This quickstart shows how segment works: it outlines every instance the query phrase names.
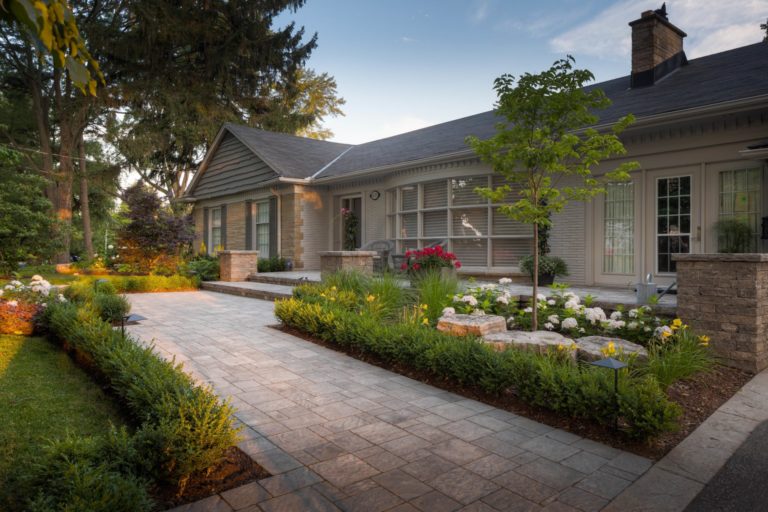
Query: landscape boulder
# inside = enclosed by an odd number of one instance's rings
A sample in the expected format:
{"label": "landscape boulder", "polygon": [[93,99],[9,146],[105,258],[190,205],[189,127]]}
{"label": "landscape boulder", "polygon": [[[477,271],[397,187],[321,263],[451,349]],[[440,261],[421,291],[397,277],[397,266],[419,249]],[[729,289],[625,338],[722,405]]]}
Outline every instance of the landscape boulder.
{"label": "landscape boulder", "polygon": [[437,329],[444,332],[458,336],[469,335],[484,336],[489,334],[505,332],[507,328],[506,321],[503,316],[489,315],[480,315],[452,314],[443,316],[438,320]]}
{"label": "landscape boulder", "polygon": [[616,355],[621,354],[628,355],[637,354],[638,360],[647,360],[648,356],[647,350],[640,345],[617,337],[593,336],[588,336],[576,339],[577,354],[580,359],[589,361],[593,361],[605,358],[606,356],[603,351],[611,341],[615,344]]}
{"label": "landscape boulder", "polygon": [[484,336],[484,342],[491,346],[498,351],[502,351],[509,347],[521,350],[529,351],[541,354],[546,354],[550,349],[557,350],[558,346],[562,346],[568,355],[575,358],[575,344],[573,340],[569,339],[558,333],[549,331],[536,331],[532,332],[526,331],[515,330],[504,332],[491,334]]}

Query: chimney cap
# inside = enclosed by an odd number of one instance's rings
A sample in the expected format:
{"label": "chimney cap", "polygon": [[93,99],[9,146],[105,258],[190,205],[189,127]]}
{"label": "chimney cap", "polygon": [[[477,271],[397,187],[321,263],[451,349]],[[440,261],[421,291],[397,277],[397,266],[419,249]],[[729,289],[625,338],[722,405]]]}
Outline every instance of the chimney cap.
{"label": "chimney cap", "polygon": [[682,37],[687,37],[686,33],[668,21],[666,6],[665,2],[660,9],[652,10],[648,10],[641,13],[641,17],[629,23],[629,26],[635,27],[635,25],[648,23],[653,21],[657,21],[665,25]]}

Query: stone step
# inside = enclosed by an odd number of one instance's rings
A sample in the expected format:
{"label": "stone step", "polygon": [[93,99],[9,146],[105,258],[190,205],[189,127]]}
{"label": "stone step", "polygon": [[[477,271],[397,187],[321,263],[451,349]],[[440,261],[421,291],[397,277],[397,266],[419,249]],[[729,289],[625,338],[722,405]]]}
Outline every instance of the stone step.
{"label": "stone step", "polygon": [[267,283],[245,282],[233,282],[210,281],[201,283],[201,289],[209,291],[272,301],[284,298],[290,298],[292,295],[292,286],[287,286]]}
{"label": "stone step", "polygon": [[272,275],[254,274],[250,274],[247,278],[248,282],[260,283],[287,286],[296,286],[305,283],[314,281],[310,279],[302,277],[284,277]]}

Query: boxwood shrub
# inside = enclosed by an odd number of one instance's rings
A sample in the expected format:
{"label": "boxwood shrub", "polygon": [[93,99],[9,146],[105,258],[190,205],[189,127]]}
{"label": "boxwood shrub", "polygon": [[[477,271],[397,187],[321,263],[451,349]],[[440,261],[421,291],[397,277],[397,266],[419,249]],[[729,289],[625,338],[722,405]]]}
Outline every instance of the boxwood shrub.
{"label": "boxwood shrub", "polygon": [[[117,471],[124,471],[129,482],[143,481],[184,485],[191,473],[209,468],[222,458],[226,449],[238,443],[238,430],[233,419],[233,409],[229,401],[221,401],[209,387],[198,384],[182,370],[182,366],[159,357],[151,347],[145,347],[129,336],[124,337],[100,316],[95,303],[100,295],[111,296],[100,292],[89,294],[85,290],[93,285],[76,289],[69,294],[75,301],[53,303],[45,310],[44,321],[52,337],[63,343],[89,364],[96,376],[107,383],[136,426],[132,435],[111,433],[112,445],[108,450],[98,447],[84,451],[80,458],[71,462],[89,475],[110,475]],[[62,489],[61,494],[47,497],[45,503],[49,506],[52,499],[62,511],[72,498],[71,483],[63,480],[77,477],[78,473],[56,473],[63,481],[56,484],[46,483],[47,489]],[[62,452],[60,448],[52,459],[57,461]],[[124,455],[114,460],[116,452]],[[97,494],[102,492],[99,487],[94,490]]]}
{"label": "boxwood shrub", "polygon": [[[574,364],[556,355],[544,356],[524,351],[508,350],[500,353],[470,337],[455,337],[430,328],[406,324],[387,324],[367,315],[361,315],[339,306],[308,302],[295,298],[276,302],[275,314],[285,325],[321,339],[373,355],[387,362],[397,362],[464,386],[477,387],[488,393],[497,395],[510,390],[525,402],[569,416],[584,418],[602,424],[613,422],[616,400],[613,391],[613,373],[588,366]],[[619,414],[629,437],[643,439],[676,428],[680,407],[669,401],[653,376],[635,376],[624,371],[620,379],[618,399]]]}

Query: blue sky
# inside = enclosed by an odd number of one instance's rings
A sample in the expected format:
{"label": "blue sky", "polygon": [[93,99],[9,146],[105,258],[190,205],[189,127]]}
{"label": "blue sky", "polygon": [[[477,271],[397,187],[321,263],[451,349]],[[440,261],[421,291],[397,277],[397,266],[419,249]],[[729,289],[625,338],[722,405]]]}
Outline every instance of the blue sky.
{"label": "blue sky", "polygon": [[[659,8],[662,0],[541,0],[534,2],[499,0],[310,0],[296,13],[284,14],[277,22],[283,24],[290,20],[304,26],[308,34],[318,32],[318,45],[307,65],[319,72],[327,72],[336,78],[340,95],[346,99],[345,117],[327,119],[325,125],[334,132],[333,141],[361,143],[491,109],[495,98],[492,89],[493,79],[503,73],[536,72],[545,69],[555,60],[569,54],[575,56],[578,66],[590,69],[600,81],[628,74],[630,67],[629,21],[638,18],[642,10]],[[760,25],[768,16],[768,0],[671,0],[667,2],[670,21],[688,33],[684,47],[689,59],[761,41]]]}

